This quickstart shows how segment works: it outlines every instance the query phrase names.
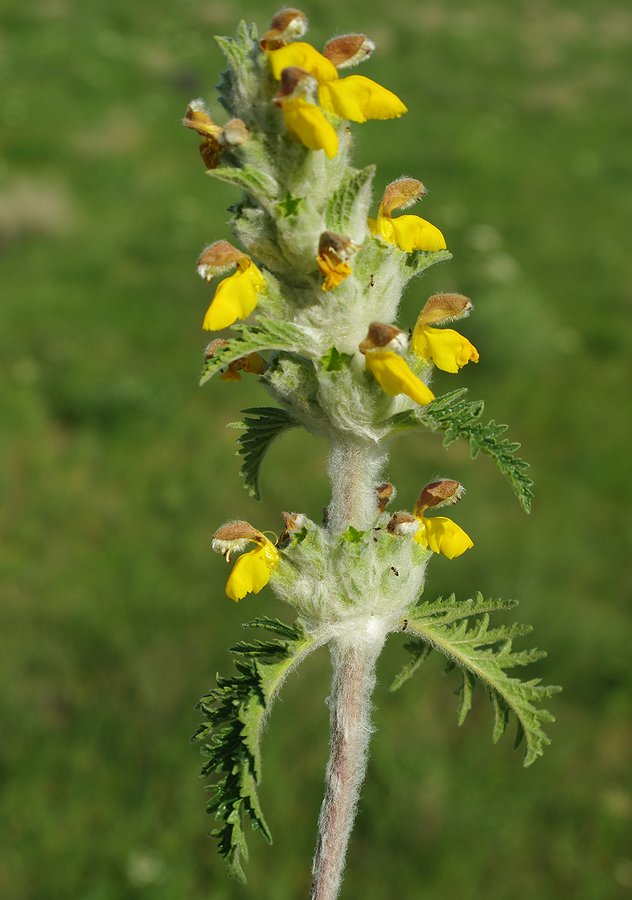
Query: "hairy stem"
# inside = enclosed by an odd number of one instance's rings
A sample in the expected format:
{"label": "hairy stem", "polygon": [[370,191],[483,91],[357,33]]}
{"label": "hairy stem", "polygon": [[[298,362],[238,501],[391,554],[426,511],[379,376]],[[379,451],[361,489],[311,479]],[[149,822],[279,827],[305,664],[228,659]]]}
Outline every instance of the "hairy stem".
{"label": "hairy stem", "polygon": [[350,524],[360,530],[366,530],[371,527],[377,511],[375,489],[386,460],[386,455],[380,452],[376,444],[345,437],[332,442],[328,457],[328,472],[332,486],[332,498],[328,512],[329,529],[335,533],[343,532]]}
{"label": "hairy stem", "polygon": [[364,642],[358,635],[353,643],[335,643],[331,646],[333,669],[332,693],[329,701],[331,723],[330,756],[326,772],[326,788],[320,814],[318,836],[312,872],[311,900],[335,900],[338,894],[344,868],[347,847],[354,820],[357,802],[366,767],[367,752],[371,731],[370,714],[371,696],[375,682],[375,663],[384,641],[384,634],[372,635],[366,633]]}

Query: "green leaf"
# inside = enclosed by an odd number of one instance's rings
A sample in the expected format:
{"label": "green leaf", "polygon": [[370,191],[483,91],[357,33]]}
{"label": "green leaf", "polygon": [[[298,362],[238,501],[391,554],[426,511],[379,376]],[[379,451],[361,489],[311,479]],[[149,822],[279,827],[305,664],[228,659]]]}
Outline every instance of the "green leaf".
{"label": "green leaf", "polygon": [[412,277],[421,273],[434,264],[452,259],[452,253],[447,250],[440,250],[438,251],[414,251],[411,253],[407,253],[403,260],[403,265],[408,277]]}
{"label": "green leaf", "polygon": [[414,640],[404,645],[404,649],[410,653],[411,658],[403,667],[399,673],[394,679],[389,687],[389,692],[394,692],[401,688],[403,684],[411,678],[430,653],[432,649],[428,644],[420,640]]}
{"label": "green leaf", "polygon": [[331,196],[328,202],[326,220],[328,229],[338,233],[345,234],[353,228],[356,213],[360,212],[362,220],[366,219],[368,205],[370,201],[372,180],[375,174],[376,166],[372,164],[361,170],[349,168],[343,177],[341,183]]}
{"label": "green leaf", "polygon": [[321,358],[321,362],[325,371],[328,372],[334,372],[343,370],[349,363],[353,359],[353,355],[341,352],[334,346],[329,349],[325,355]]}
{"label": "green leaf", "polygon": [[248,623],[248,627],[261,628],[281,634],[288,639],[281,641],[254,641],[249,645],[242,641],[230,650],[241,659],[235,663],[236,674],[227,678],[217,677],[217,686],[198,703],[205,719],[192,739],[202,743],[202,754],[205,759],[202,774],[215,780],[206,810],[217,818],[220,826],[211,833],[217,839],[219,852],[226,860],[230,873],[245,882],[242,863],[249,857],[243,826],[244,819],[249,819],[253,828],[260,830],[265,839],[271,842],[271,835],[260,806],[258,791],[261,775],[260,741],[264,719],[278,690],[290,671],[313,649],[313,641],[306,636],[298,623],[290,626],[273,619],[261,618]]}
{"label": "green leaf", "polygon": [[259,500],[260,496],[259,485],[259,474],[262,461],[272,442],[285,431],[299,425],[296,419],[289,413],[281,408],[269,407],[256,407],[244,410],[245,417],[239,422],[231,423],[228,427],[244,429],[244,433],[237,438],[239,446],[238,453],[242,458],[241,473],[244,480],[244,485],[249,494]]}
{"label": "green leaf", "polygon": [[234,330],[238,332],[238,336],[229,338],[226,346],[221,348],[209,359],[205,363],[200,379],[201,386],[231,362],[253,352],[257,352],[274,349],[292,352],[300,351],[306,344],[307,340],[303,331],[290,323],[261,316],[257,320],[256,324],[250,325],[238,324],[233,326]]}
{"label": "green leaf", "polygon": [[[477,680],[486,688],[494,708],[493,742],[498,741],[506,729],[510,713],[514,715],[518,723],[517,746],[524,738],[526,747],[524,764],[528,766],[543,753],[550,740],[543,730],[543,725],[554,721],[553,716],[539,704],[559,691],[559,687],[542,685],[539,679],[525,681],[507,674],[507,670],[530,664],[546,656],[539,650],[513,651],[513,639],[529,632],[531,628],[519,624],[489,628],[489,611],[503,610],[515,605],[514,601],[486,599],[479,593],[475,598],[460,602],[454,596],[418,605],[406,623],[406,630],[415,635],[426,647],[442,654],[448,662],[447,671],[458,670],[462,679],[458,692],[460,698],[458,714],[459,726],[463,723],[471,707],[474,684]],[[416,641],[405,646],[414,657],[409,666],[414,671],[419,665],[418,658],[422,651]]]}
{"label": "green leaf", "polygon": [[207,170],[206,174],[221,181],[238,187],[251,197],[263,202],[274,200],[278,195],[279,186],[275,179],[266,173],[250,165],[246,165],[241,168],[228,166],[221,166]]}
{"label": "green leaf", "polygon": [[389,419],[389,424],[396,429],[407,429],[424,425],[435,432],[444,432],[444,445],[448,446],[460,438],[469,441],[472,460],[481,452],[493,459],[501,473],[507,477],[520,504],[526,512],[530,512],[533,495],[533,482],[526,473],[530,464],[515,455],[521,444],[501,437],[508,427],[492,420],[485,424],[480,421],[484,408],[484,401],[469,401],[465,399],[468,389],[459,389],[439,397],[426,407],[399,413]]}

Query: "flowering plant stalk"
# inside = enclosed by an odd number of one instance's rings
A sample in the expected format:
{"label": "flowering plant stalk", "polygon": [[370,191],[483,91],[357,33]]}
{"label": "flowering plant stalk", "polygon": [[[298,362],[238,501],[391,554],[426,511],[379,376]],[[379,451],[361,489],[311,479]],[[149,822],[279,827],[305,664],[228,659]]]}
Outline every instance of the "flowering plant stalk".
{"label": "flowering plant stalk", "polygon": [[453,519],[436,512],[460,500],[464,488],[451,478],[434,479],[391,511],[397,490],[383,478],[391,441],[401,431],[424,429],[443,434],[444,445],[460,439],[493,458],[527,512],[532,498],[526,463],[514,455],[519,446],[503,437],[505,426],[482,421],[483,402],[467,400],[464,388],[436,397],[429,386],[435,368],[454,373],[480,356],[467,337],[446,325],[469,315],[473,303],[459,293],[438,293],[427,299],[410,334],[394,323],[406,284],[432,265],[450,258],[441,230],[416,214],[401,214],[425,195],[424,184],[412,176],[388,184],[371,218],[373,165],[360,170],[350,165],[350,122],[400,117],[407,109],[399,97],[365,76],[344,71],[369,58],[375,46],[363,33],[335,37],[320,51],[302,40],[308,24],[300,10],[281,10],[260,39],[254,27],[241,22],[235,39],[217,38],[229,64],[218,90],[228,121],[215,124],[201,100],[191,101],[183,123],[201,137],[200,153],[209,174],[242,189],[231,224],[240,246],[219,239],[203,251],[196,266],[204,280],[220,279],[202,323],[209,332],[230,331],[213,339],[206,350],[202,384],[218,373],[225,382],[255,374],[277,404],[248,409],[236,426],[246,488],[258,498],[258,471],[268,446],[283,432],[297,426],[327,438],[331,499],[322,525],[300,512],[283,512],[283,532],[277,540],[242,519],[230,521],[216,530],[211,544],[232,565],[225,592],[235,602],[269,585],[297,614],[291,624],[260,615],[247,626],[273,635],[235,644],[236,672],[218,683],[199,703],[205,720],[197,732],[215,789],[207,808],[220,822],[214,834],[233,874],[243,879],[244,819],[271,839],[256,793],[261,774],[260,739],[265,718],[284,680],[312,651],[327,644],[332,662],[330,754],[313,868],[312,900],[332,900],[337,896],[367,756],[375,664],[389,634],[405,632],[410,660],[391,686],[399,689],[433,649],[460,675],[458,724],[466,718],[477,680],[488,693],[495,711],[494,741],[504,733],[511,712],[518,724],[517,743],[525,741],[527,766],[541,755],[548,740],[542,726],[553,717],[538,704],[557,689],[511,676],[506,671],[539,659],[539,651],[514,651],[511,641],[529,630],[521,625],[490,627],[489,614],[516,604],[477,595],[466,599],[424,599],[426,566],[437,552],[454,559],[472,547],[473,541]]}

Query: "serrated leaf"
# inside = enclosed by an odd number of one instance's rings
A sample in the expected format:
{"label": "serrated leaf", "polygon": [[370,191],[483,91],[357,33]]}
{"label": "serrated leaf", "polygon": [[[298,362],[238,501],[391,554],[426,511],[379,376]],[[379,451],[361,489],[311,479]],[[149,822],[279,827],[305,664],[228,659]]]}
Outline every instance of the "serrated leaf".
{"label": "serrated leaf", "polygon": [[353,526],[349,525],[345,532],[341,535],[342,539],[352,544],[359,544],[364,542],[366,532],[357,529]]}
{"label": "serrated leaf", "polygon": [[432,649],[426,642],[419,640],[414,640],[404,645],[404,649],[410,653],[411,658],[402,668],[398,674],[393,680],[388,689],[391,693],[400,689],[404,683],[410,679],[430,653]]}
{"label": "serrated leaf", "polygon": [[411,253],[407,253],[403,260],[403,264],[408,276],[411,277],[420,274],[428,268],[437,263],[452,260],[452,253],[447,250],[441,250],[437,251],[414,251]]}
{"label": "serrated leaf", "polygon": [[275,179],[266,173],[249,165],[245,165],[241,168],[228,166],[221,166],[207,170],[206,174],[221,181],[238,187],[248,195],[264,203],[272,201],[278,197],[279,186]]}
{"label": "serrated leaf", "polygon": [[228,364],[250,353],[268,350],[285,350],[289,352],[296,352],[307,345],[308,339],[303,331],[291,323],[260,316],[254,325],[237,324],[232,327],[238,335],[227,339],[227,345],[221,348],[205,363],[199,382],[202,386]]}
{"label": "serrated leaf", "polygon": [[526,473],[530,464],[515,455],[521,444],[501,437],[507,429],[507,425],[499,424],[492,420],[485,424],[480,421],[484,408],[484,401],[466,401],[467,389],[459,389],[439,397],[426,407],[399,413],[389,419],[388,423],[395,429],[409,429],[424,425],[433,431],[444,433],[444,445],[448,446],[461,437],[469,442],[471,455],[473,459],[481,452],[491,457],[502,474],[508,479],[521,506],[526,512],[530,512],[533,495],[533,482]]}
{"label": "serrated leaf", "polygon": [[371,194],[371,184],[377,167],[372,164],[361,170],[349,168],[338,186],[329,199],[326,214],[327,228],[337,233],[346,234],[357,229],[359,219],[363,225],[366,220]]}
{"label": "serrated leaf", "polygon": [[262,461],[272,442],[284,432],[299,425],[296,419],[289,413],[281,408],[267,407],[258,407],[244,410],[244,417],[240,422],[232,423],[230,427],[243,429],[244,433],[239,436],[237,440],[239,445],[238,454],[242,457],[241,474],[244,481],[244,485],[249,494],[259,500],[260,496],[259,485],[259,474]]}
{"label": "serrated leaf", "polygon": [[529,632],[530,628],[517,624],[490,628],[488,612],[510,608],[515,601],[487,600],[480,594],[465,601],[459,601],[453,596],[419,604],[406,621],[406,629],[445,657],[447,662],[446,671],[458,669],[462,677],[458,715],[459,725],[463,722],[471,706],[474,683],[478,680],[485,687],[492,701],[494,711],[493,740],[498,741],[506,729],[510,712],[515,716],[519,727],[518,739],[524,737],[526,744],[525,765],[529,765],[542,754],[549,740],[543,729],[543,724],[554,721],[552,714],[538,705],[559,691],[559,687],[541,685],[539,678],[525,681],[507,674],[509,670],[532,663],[546,655],[537,650],[513,651],[513,639]]}
{"label": "serrated leaf", "polygon": [[287,637],[286,641],[239,643],[231,650],[241,658],[235,664],[236,674],[228,677],[217,677],[217,686],[201,699],[198,705],[205,717],[192,739],[202,743],[202,753],[205,759],[201,774],[216,778],[206,810],[218,819],[220,825],[211,833],[218,840],[218,851],[226,860],[230,874],[245,882],[242,863],[247,860],[248,852],[243,826],[244,819],[249,819],[253,828],[260,830],[266,840],[271,841],[271,835],[260,806],[258,791],[261,775],[260,740],[264,718],[280,686],[289,672],[313,649],[314,643],[297,623],[291,626],[272,619],[265,618],[248,623],[249,627],[275,631]]}

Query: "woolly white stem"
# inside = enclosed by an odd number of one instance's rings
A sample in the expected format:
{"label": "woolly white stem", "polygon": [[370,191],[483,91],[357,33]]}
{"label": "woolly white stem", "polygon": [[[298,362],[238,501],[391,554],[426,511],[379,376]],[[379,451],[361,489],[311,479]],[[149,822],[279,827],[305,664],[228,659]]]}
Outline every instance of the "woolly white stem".
{"label": "woolly white stem", "polygon": [[344,868],[347,847],[355,816],[357,802],[366,767],[368,746],[371,732],[370,714],[371,696],[375,683],[375,663],[383,644],[384,634],[378,634],[374,640],[342,645],[334,641],[331,646],[333,670],[332,694],[329,700],[331,721],[330,756],[326,773],[326,789],[320,814],[318,837],[312,872],[311,900],[335,900],[338,894]]}
{"label": "woolly white stem", "polygon": [[375,491],[386,459],[385,455],[379,452],[376,444],[346,438],[332,441],[328,457],[328,472],[332,486],[332,498],[328,512],[328,527],[335,533],[345,531],[349,524],[360,530],[369,530],[377,513],[377,504]]}

